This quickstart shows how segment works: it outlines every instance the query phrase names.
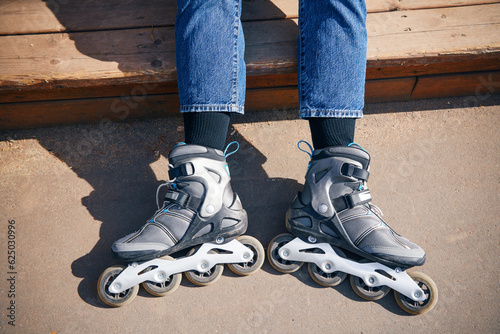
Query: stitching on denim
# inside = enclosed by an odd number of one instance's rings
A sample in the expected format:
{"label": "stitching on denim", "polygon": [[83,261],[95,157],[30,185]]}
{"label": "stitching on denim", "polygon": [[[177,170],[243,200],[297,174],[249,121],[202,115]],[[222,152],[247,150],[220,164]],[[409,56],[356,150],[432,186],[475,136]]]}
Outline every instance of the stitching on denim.
{"label": "stitching on denim", "polygon": [[307,78],[303,75],[305,67],[304,40],[305,39],[303,26],[304,24],[304,0],[299,0],[299,22],[298,26],[299,28],[298,55],[299,59],[298,63],[300,64],[299,67],[298,83],[299,85],[298,89],[299,91],[299,107],[303,102],[303,94],[305,94],[305,86],[307,82]]}
{"label": "stitching on denim", "polygon": [[238,73],[239,55],[238,51],[239,33],[239,0],[235,0],[235,19],[233,23],[233,36],[235,40],[233,47],[234,48],[233,53],[233,72],[232,83],[231,102],[238,106],[238,98],[239,100],[238,91]]}
{"label": "stitching on denim", "polygon": [[324,117],[347,118],[363,118],[363,111],[356,109],[354,110],[306,110],[300,111],[299,116],[300,118],[315,117]]}
{"label": "stitching on denim", "polygon": [[244,108],[240,106],[234,105],[184,105],[180,107],[180,112],[231,112],[243,114],[244,112]]}

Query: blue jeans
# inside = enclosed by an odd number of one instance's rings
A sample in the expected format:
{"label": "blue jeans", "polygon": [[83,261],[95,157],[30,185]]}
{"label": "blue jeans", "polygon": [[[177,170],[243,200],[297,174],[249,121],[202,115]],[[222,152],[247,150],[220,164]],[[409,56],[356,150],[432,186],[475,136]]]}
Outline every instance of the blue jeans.
{"label": "blue jeans", "polygon": [[[299,0],[299,31],[298,54],[299,98],[301,118],[319,117],[341,117],[358,118],[362,116],[366,67],[366,8],[364,0]],[[244,59],[244,37],[240,19],[241,13],[241,0],[177,0],[178,6],[176,21],[176,52],[177,74],[181,112],[213,111],[243,113],[244,109],[246,81],[246,71]]]}

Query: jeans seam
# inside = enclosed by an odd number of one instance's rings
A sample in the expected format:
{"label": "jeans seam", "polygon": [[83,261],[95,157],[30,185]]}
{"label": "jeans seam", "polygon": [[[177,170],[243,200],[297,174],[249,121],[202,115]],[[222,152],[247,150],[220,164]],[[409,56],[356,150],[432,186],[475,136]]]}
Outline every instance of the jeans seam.
{"label": "jeans seam", "polygon": [[235,40],[233,47],[234,48],[233,57],[233,70],[232,87],[231,102],[237,106],[238,106],[238,67],[239,59],[238,48],[239,26],[239,0],[235,0],[235,18],[233,28],[233,36]]}
{"label": "jeans seam", "polygon": [[305,55],[303,54],[304,50],[304,40],[305,40],[303,27],[304,23],[304,12],[303,5],[304,0],[299,0],[299,41],[298,45],[299,67],[298,81],[299,87],[298,86],[299,92],[299,106],[302,104],[303,100],[304,87],[307,80],[303,75],[304,71]]}

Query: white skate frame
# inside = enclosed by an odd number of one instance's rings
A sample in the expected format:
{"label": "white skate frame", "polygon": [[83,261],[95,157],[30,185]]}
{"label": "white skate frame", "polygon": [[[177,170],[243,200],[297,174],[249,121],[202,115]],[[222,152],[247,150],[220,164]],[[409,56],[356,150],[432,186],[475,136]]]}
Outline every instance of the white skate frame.
{"label": "white skate frame", "polygon": [[[425,301],[426,297],[423,291],[406,272],[398,268],[392,269],[386,266],[376,262],[366,263],[360,263],[347,259],[343,258],[336,254],[330,244],[326,243],[311,244],[303,241],[299,238],[296,238],[281,247],[278,252],[279,256],[283,259],[291,261],[310,262],[315,263],[323,272],[328,273],[339,271],[361,278],[368,287],[375,287],[385,285],[415,301]],[[304,251],[319,248],[326,254],[307,252]],[[392,277],[392,279],[381,274],[376,271],[383,271]]]}
{"label": "white skate frame", "polygon": [[[139,264],[135,262],[131,264],[118,275],[109,286],[109,292],[114,294],[119,293],[131,288],[136,285],[146,281],[161,283],[165,281],[169,276],[187,271],[194,270],[203,273],[208,271],[216,265],[223,263],[245,263],[252,259],[254,255],[253,251],[235,239],[225,244],[205,243],[199,248],[196,253],[190,256],[172,260],[168,260],[159,258],[144,262]],[[226,251],[229,253],[215,254],[209,254],[208,252],[215,249]],[[149,267],[153,267],[158,267],[142,273],[140,273]]]}

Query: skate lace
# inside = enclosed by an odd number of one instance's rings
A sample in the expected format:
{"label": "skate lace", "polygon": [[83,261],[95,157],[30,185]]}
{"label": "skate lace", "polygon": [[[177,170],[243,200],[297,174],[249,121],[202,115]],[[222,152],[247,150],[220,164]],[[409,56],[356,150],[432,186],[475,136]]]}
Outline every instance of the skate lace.
{"label": "skate lace", "polygon": [[[312,146],[306,141],[302,140],[300,140],[297,144],[298,149],[303,152],[304,152],[309,155],[310,159],[308,165],[306,174],[308,172],[311,165],[312,158],[314,150]],[[309,149],[309,151],[306,150],[301,148],[301,145],[302,143],[306,145]]]}
{"label": "skate lace", "polygon": [[[230,142],[226,147],[224,151],[224,156],[226,160],[227,158],[227,157],[235,153],[239,150],[239,143],[236,141],[232,141],[234,142]],[[232,152],[227,153],[228,149],[234,144],[236,144],[237,145],[235,150],[231,151]]]}
{"label": "skate lace", "polygon": [[362,146],[356,143],[353,142],[347,145],[348,147],[355,146],[356,146],[362,150],[366,152],[367,152]]}
{"label": "skate lace", "polygon": [[[312,147],[307,141],[301,140],[297,143],[297,145],[298,149],[303,152],[304,152],[309,155],[312,160],[313,153],[314,151]],[[301,148],[301,144],[304,144],[308,146],[309,150],[310,151],[306,151],[306,150]]]}

